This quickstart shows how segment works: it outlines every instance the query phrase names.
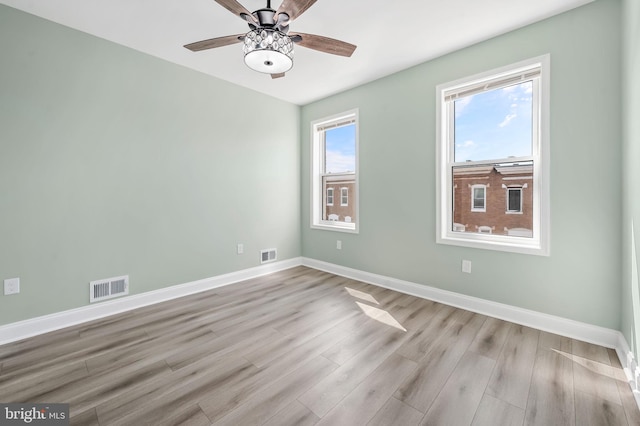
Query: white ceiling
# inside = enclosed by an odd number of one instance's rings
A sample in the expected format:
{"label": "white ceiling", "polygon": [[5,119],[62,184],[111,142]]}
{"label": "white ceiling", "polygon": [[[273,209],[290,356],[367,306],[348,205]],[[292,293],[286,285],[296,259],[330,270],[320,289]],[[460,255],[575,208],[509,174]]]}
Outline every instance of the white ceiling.
{"label": "white ceiling", "polygon": [[[320,0],[290,25],[290,30],[321,35],[346,41],[359,46],[351,58],[339,57],[298,46],[295,51],[294,66],[284,78],[272,80],[269,75],[258,73],[247,68],[243,61],[242,44],[237,44],[195,53],[183,48],[184,44],[210,38],[247,32],[248,28],[245,22],[211,0],[0,0],[4,4],[64,25],[266,94],[301,105],[382,77],[453,51],[582,5],[593,0],[359,0]],[[239,0],[250,11],[265,7],[267,0]],[[282,0],[272,0],[272,8],[277,9]]]}

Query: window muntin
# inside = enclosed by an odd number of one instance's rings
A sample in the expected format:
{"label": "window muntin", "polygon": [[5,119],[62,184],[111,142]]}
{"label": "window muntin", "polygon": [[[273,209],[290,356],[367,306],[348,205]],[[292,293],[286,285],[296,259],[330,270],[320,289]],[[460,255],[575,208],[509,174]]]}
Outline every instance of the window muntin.
{"label": "window muntin", "polygon": [[[358,136],[357,110],[353,110],[331,117],[311,122],[312,144],[312,171],[311,228],[329,229],[348,232],[357,232],[358,228],[357,164]],[[334,199],[340,195],[340,204]],[[323,201],[323,194],[327,194]]]}
{"label": "window muntin", "polygon": [[[549,243],[549,150],[548,146],[549,56],[547,55],[511,66],[441,85],[437,89],[438,114],[437,177],[437,242],[441,243],[541,255],[548,255]],[[493,230],[491,234],[477,231],[487,227]],[[480,185],[485,185],[484,193]]]}

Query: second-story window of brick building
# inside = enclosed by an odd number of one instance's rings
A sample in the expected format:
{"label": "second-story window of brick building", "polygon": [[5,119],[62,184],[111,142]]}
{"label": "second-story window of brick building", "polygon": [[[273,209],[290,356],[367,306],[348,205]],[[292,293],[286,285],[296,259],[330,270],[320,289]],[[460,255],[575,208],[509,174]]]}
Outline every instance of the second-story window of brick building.
{"label": "second-story window of brick building", "polygon": [[471,185],[472,196],[472,200],[471,210],[477,212],[485,212],[486,210],[485,205],[486,207],[486,186],[482,185]]}
{"label": "second-story window of brick building", "polygon": [[327,187],[327,202],[326,200],[327,206],[333,206],[334,200],[334,189],[333,187],[329,187],[328,189]]}
{"label": "second-story window of brick building", "polygon": [[522,195],[523,187],[517,188],[507,188],[507,213],[522,213]]}
{"label": "second-story window of brick building", "polygon": [[349,202],[348,203],[349,195],[348,187],[342,187],[341,189],[340,187],[341,195],[341,206],[348,206]]}

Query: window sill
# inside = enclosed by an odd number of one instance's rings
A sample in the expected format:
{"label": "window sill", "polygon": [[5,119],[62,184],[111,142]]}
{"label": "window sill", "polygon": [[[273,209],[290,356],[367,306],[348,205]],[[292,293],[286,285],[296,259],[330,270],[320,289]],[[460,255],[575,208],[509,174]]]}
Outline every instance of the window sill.
{"label": "window sill", "polygon": [[466,247],[490,250],[533,255],[544,256],[550,256],[548,247],[544,247],[538,239],[523,237],[506,236],[500,235],[458,232],[452,232],[442,236],[438,235],[437,243],[442,244]]}
{"label": "window sill", "polygon": [[326,230],[339,232],[352,233],[359,233],[357,228],[356,223],[336,222],[322,222],[320,223],[311,224],[311,228],[314,229]]}

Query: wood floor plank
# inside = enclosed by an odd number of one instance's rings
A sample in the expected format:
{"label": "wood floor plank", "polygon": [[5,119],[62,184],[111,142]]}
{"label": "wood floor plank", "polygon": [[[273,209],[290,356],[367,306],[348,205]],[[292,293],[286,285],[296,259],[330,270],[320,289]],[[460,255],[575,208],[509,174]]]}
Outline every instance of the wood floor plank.
{"label": "wood floor plank", "polygon": [[417,364],[413,361],[396,354],[392,354],[357,387],[342,400],[337,406],[321,419],[318,425],[352,425],[365,424],[375,416],[379,409],[383,407],[403,380],[417,368]]}
{"label": "wood floor plank", "polygon": [[[522,426],[524,422],[525,411],[518,407],[512,405],[486,394],[484,394],[472,423],[472,426]],[[551,423],[546,426],[551,426]]]}
{"label": "wood floor plank", "polygon": [[394,394],[395,397],[422,412],[426,413],[471,343],[487,317],[473,314],[467,323],[453,322],[444,330],[443,336],[436,341],[425,356],[418,363],[418,367],[407,378]]}
{"label": "wood floor plank", "polygon": [[518,407],[525,409],[528,398],[533,368],[537,352],[539,331],[524,326],[514,325],[510,331],[508,339],[504,346],[487,389],[487,394],[495,397]]}
{"label": "wood floor plank", "polygon": [[0,399],[3,403],[20,402],[58,402],[53,400],[47,401],[43,400],[44,396],[60,388],[89,376],[89,372],[86,367],[86,364],[82,361],[76,361],[75,363],[69,364],[65,364],[59,368],[52,368],[40,371],[30,371],[22,375],[15,371],[6,377],[0,376]]}
{"label": "wood floor plank", "polygon": [[597,362],[601,364],[610,365],[610,360],[608,352],[606,348],[586,342],[574,340],[572,347],[572,353],[582,358],[588,359]]}
{"label": "wood floor plank", "polygon": [[424,414],[393,397],[391,397],[379,411],[378,411],[373,419],[367,423],[367,426],[387,426],[391,425],[414,426],[418,426]]}
{"label": "wood floor plank", "polygon": [[492,359],[497,360],[501,352],[511,328],[511,323],[498,319],[488,317],[472,343],[469,349],[471,351]]}
{"label": "wood floor plank", "polygon": [[338,366],[324,357],[318,356],[312,360],[306,365],[292,372],[273,383],[219,420],[213,424],[217,425],[244,426],[259,425],[293,402],[296,398],[307,390],[319,378],[323,378]]}
{"label": "wood floor plank", "polygon": [[490,378],[496,361],[473,352],[467,351],[460,361],[424,417],[421,423],[423,425],[470,425],[481,402],[485,389]]}
{"label": "wood floor plank", "polygon": [[366,347],[380,338],[380,324],[375,324],[367,323],[363,321],[363,326],[354,331],[341,341],[337,342],[328,349],[322,354],[325,358],[329,359],[339,365],[343,365],[361,352],[363,347]]}
{"label": "wood floor plank", "polygon": [[576,417],[576,424],[582,426],[628,426],[624,410],[622,406],[589,394],[579,391],[575,391]]}
{"label": "wood floor plank", "polygon": [[212,421],[218,420],[234,409],[248,400],[281,377],[305,366],[320,355],[337,341],[345,338],[345,329],[350,330],[364,319],[353,317],[349,317],[334,327],[299,346],[291,349],[288,353],[264,368],[259,369],[257,373],[251,377],[236,384],[226,387],[224,392],[200,399],[200,404],[203,410]]}
{"label": "wood floor plank", "polygon": [[69,422],[70,426],[100,426],[99,424],[97,415],[95,409],[89,409],[84,412],[69,418]]}
{"label": "wood floor plank", "polygon": [[574,399],[573,368],[572,360],[565,355],[571,352],[572,343],[571,339],[540,331],[540,338],[534,368],[529,396],[526,409],[526,424],[533,426],[562,425],[576,425]]}
{"label": "wood floor plank", "polygon": [[203,359],[199,362],[167,375],[160,379],[135,387],[128,392],[115,397],[97,406],[96,410],[101,423],[106,424],[122,423],[136,424],[141,422],[158,423],[167,416],[189,407],[196,401],[209,393],[221,391],[225,386],[229,386],[256,373],[256,368],[244,359],[233,356],[222,358],[211,356]]}
{"label": "wood floor plank", "polygon": [[311,388],[299,398],[300,402],[310,409],[319,417],[323,417],[382,363],[399,347],[406,338],[406,334],[398,330],[393,331],[387,330],[386,334],[381,334],[380,338],[363,348],[360,353]]}
{"label": "wood floor plank", "polygon": [[[574,385],[576,392],[580,391],[609,401],[615,404],[621,405],[622,403],[618,389],[617,382],[619,378],[619,372],[613,367],[609,365],[610,362],[607,355],[606,363],[602,363],[576,355],[572,355],[570,359],[573,361]],[[575,339],[572,344],[576,345]]]}
{"label": "wood floor plank", "polygon": [[417,361],[423,358],[440,337],[445,335],[444,330],[454,321],[456,316],[460,312],[454,308],[444,305],[439,305],[426,326],[414,332],[398,351],[399,354],[407,358]]}
{"label": "wood floor plank", "polygon": [[269,419],[263,426],[283,426],[287,425],[304,426],[313,426],[320,420],[313,412],[296,400],[292,402]]}

